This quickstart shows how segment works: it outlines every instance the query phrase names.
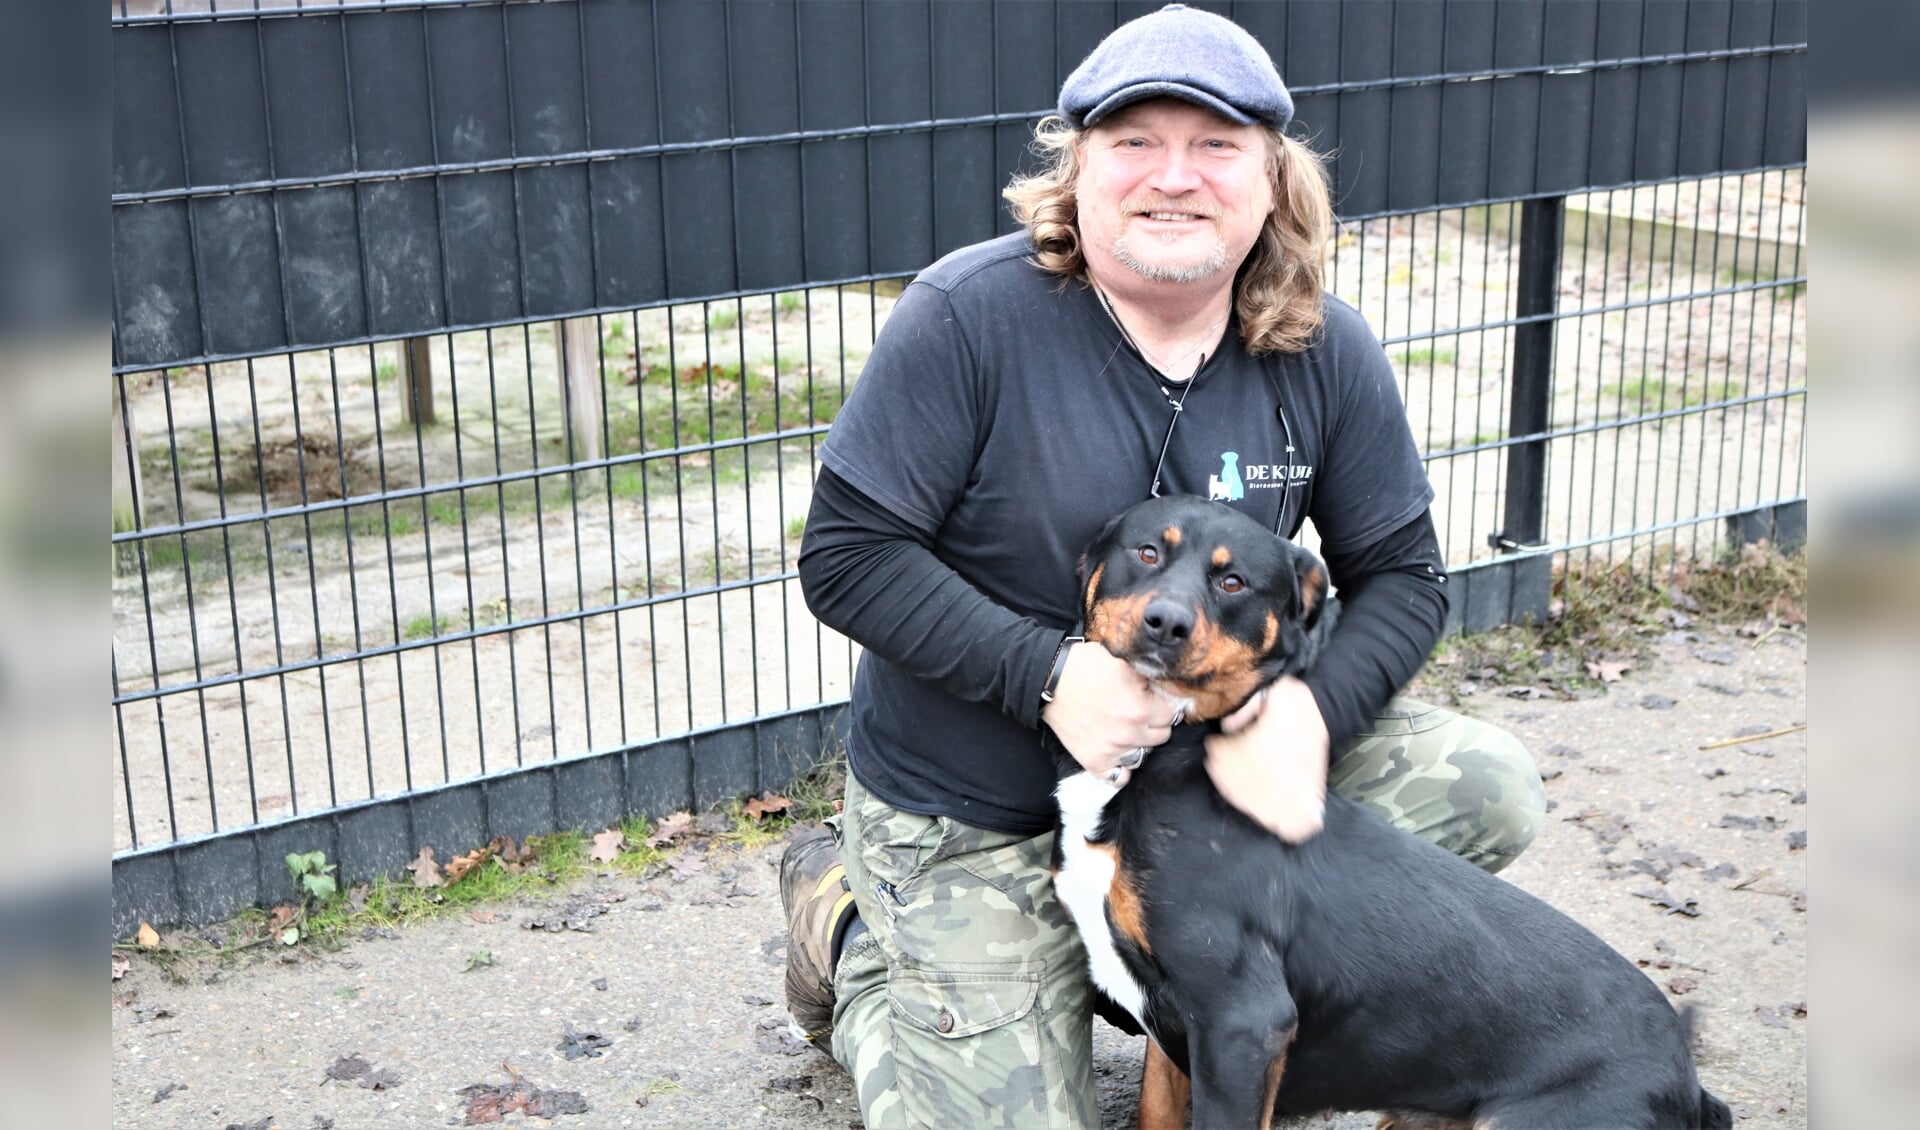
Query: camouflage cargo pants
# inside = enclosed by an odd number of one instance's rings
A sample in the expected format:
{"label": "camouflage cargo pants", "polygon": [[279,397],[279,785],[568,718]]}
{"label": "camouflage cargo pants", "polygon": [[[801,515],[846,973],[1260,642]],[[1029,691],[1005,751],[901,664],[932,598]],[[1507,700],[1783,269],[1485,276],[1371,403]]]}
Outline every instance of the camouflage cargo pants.
{"label": "camouflage cargo pants", "polygon": [[[1091,994],[1084,951],[1050,884],[1051,833],[1029,838],[971,827],[949,818],[903,812],[874,797],[849,777],[844,814],[832,823],[866,933],[849,943],[836,968],[832,1054],[853,1076],[867,1127],[1096,1127],[1099,1122],[1091,1071]],[[1533,838],[1546,806],[1536,767],[1518,741],[1499,729],[1426,704],[1396,698],[1336,759],[1329,786],[1492,872],[1513,861]]]}

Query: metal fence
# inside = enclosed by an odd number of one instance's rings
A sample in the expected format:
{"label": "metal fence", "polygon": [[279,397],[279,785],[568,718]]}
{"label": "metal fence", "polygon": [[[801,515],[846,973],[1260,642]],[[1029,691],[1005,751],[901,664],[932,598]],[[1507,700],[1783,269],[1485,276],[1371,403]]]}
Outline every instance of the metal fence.
{"label": "metal fence", "polygon": [[[1110,27],[1154,5],[663,1],[650,4],[420,2],[257,9],[116,6],[114,546],[115,922],[202,920],[287,893],[280,853],[322,847],[352,876],[392,872],[418,851],[715,802],[787,781],[833,743],[855,651],[808,617],[793,572],[816,450],[905,277],[945,250],[1010,228],[996,195],[1065,72]],[[1804,4],[1453,3],[1214,5],[1265,39],[1297,91],[1301,134],[1332,150],[1345,227],[1333,252],[1333,289],[1360,308],[1388,347],[1439,498],[1434,513],[1458,576],[1455,625],[1480,628],[1539,608],[1555,560],[1718,554],[1730,527],[1791,535],[1804,513]]]}

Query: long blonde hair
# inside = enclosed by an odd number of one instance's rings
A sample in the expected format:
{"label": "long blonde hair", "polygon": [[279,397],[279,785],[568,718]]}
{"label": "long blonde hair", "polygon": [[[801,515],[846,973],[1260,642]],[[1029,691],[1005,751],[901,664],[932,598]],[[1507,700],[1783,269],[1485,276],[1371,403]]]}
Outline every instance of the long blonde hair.
{"label": "long blonde hair", "polygon": [[[1267,142],[1267,170],[1274,189],[1275,206],[1237,277],[1235,303],[1243,339],[1249,353],[1298,352],[1308,347],[1323,320],[1324,256],[1334,227],[1326,174],[1320,156],[1278,130],[1263,129]],[[1003,192],[1015,218],[1027,228],[1038,250],[1034,260],[1043,269],[1067,279],[1086,277],[1086,262],[1077,227],[1078,146],[1084,135],[1055,114],[1037,124],[1033,147],[1045,164],[1032,175],[1017,176]]]}

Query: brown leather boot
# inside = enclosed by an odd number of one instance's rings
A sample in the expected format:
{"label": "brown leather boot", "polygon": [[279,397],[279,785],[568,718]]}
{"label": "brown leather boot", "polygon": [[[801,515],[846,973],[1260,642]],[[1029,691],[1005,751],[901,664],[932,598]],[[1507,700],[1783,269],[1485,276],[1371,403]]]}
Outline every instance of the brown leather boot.
{"label": "brown leather boot", "polygon": [[836,941],[856,916],[853,896],[848,885],[833,836],[825,827],[799,834],[787,845],[780,864],[781,897],[789,929],[785,985],[790,1015],[811,1042],[823,1043],[831,1030],[834,996],[832,987]]}

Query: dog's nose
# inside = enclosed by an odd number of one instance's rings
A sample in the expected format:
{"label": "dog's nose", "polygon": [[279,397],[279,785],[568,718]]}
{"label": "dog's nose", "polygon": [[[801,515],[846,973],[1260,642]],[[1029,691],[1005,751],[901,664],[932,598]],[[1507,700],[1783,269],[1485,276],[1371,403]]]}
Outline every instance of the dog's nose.
{"label": "dog's nose", "polygon": [[1149,603],[1143,614],[1142,623],[1148,637],[1158,645],[1182,645],[1191,634],[1194,626],[1194,614],[1189,608],[1169,601],[1156,600]]}

